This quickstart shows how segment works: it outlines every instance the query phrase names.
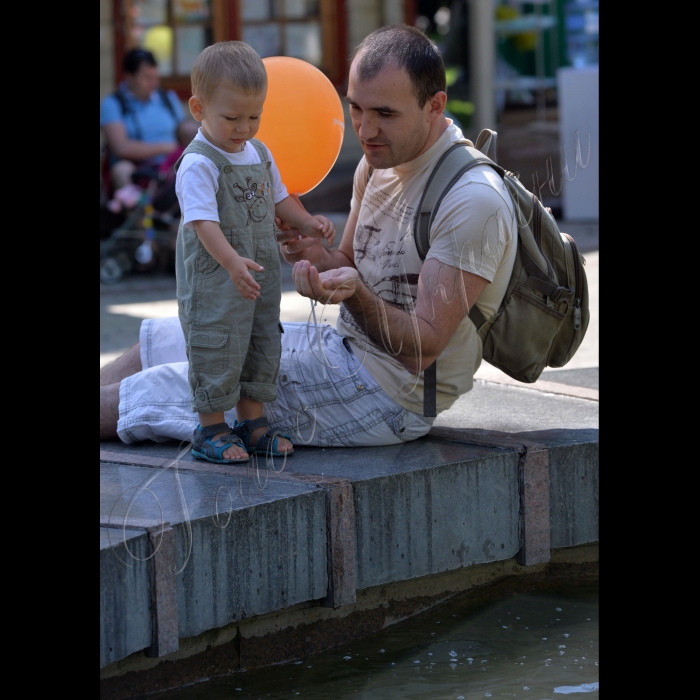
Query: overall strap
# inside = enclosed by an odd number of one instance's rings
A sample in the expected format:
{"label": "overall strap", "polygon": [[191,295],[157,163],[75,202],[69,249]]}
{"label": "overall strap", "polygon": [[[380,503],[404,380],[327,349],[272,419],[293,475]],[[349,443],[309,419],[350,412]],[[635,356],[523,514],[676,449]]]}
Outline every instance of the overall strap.
{"label": "overall strap", "polygon": [[256,139],[252,139],[248,142],[254,147],[260,158],[261,163],[265,163],[269,161],[268,153],[266,148],[262,142]]}
{"label": "overall strap", "polygon": [[202,141],[194,140],[193,139],[176,162],[174,166],[176,172],[184,156],[189,153],[195,153],[209,158],[220,171],[224,167],[231,163],[220,153],[215,149]]}
{"label": "overall strap", "polygon": [[175,121],[175,123],[179,121],[178,117],[175,112],[175,110],[167,92],[161,85],[158,90],[160,97],[166,107]]}

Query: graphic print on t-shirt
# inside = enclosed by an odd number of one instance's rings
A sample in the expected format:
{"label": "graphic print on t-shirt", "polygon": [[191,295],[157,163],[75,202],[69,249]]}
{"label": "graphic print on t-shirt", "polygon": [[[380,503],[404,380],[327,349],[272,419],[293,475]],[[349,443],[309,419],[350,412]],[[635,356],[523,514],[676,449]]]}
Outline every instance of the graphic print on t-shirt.
{"label": "graphic print on t-shirt", "polygon": [[[354,242],[354,260],[358,270],[372,291],[380,298],[412,314],[416,299],[419,273],[406,271],[406,246],[414,246],[412,228],[416,209],[409,205],[405,198],[390,195],[375,186],[371,178],[367,184],[362,201],[362,219],[377,224],[379,218],[388,230],[384,230],[378,225],[359,223],[356,228]],[[366,334],[341,303],[340,314],[342,320],[356,330],[361,337]],[[374,352],[373,348],[367,347],[368,352]]]}
{"label": "graphic print on t-shirt", "polygon": [[267,213],[268,208],[265,196],[265,189],[270,187],[268,183],[250,183],[250,177],[246,177],[246,186],[244,187],[237,182],[234,183],[233,187],[241,191],[243,195],[235,195],[236,201],[246,203],[248,217],[246,225],[253,221],[258,223],[264,220]]}
{"label": "graphic print on t-shirt", "polygon": [[373,261],[377,258],[371,250],[379,244],[379,240],[375,233],[378,233],[382,230],[368,225],[364,226],[358,223],[355,234],[354,243],[355,262],[357,266],[365,257]]}
{"label": "graphic print on t-shirt", "polygon": [[[385,276],[369,286],[372,291],[380,298],[396,306],[409,313],[413,313],[416,299],[416,292],[419,274],[402,272],[396,274]],[[343,321],[359,332],[361,336],[365,335],[364,331],[347,310],[345,305],[341,303],[339,312]],[[370,352],[375,352],[369,345],[366,349]]]}

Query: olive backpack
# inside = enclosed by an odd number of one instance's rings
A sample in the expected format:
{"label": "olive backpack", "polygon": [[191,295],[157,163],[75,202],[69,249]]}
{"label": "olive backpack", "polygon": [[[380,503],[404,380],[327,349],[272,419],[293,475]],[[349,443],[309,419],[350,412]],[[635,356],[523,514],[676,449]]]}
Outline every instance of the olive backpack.
{"label": "olive backpack", "polygon": [[[502,303],[496,313],[487,320],[475,306],[470,310],[469,317],[476,327],[483,344],[483,359],[509,376],[523,383],[534,383],[546,367],[562,367],[571,360],[584,338],[590,318],[587,281],[584,266],[584,260],[571,236],[560,231],[550,210],[511,173],[495,163],[496,132],[484,128],[473,147],[470,141],[457,142],[444,152],[431,173],[414,222],[414,238],[419,255],[423,261],[428,253],[430,228],[443,198],[464,172],[479,164],[487,164],[499,174],[512,198],[518,223],[518,244],[514,266]],[[424,416],[436,416],[436,360],[424,372]],[[486,156],[493,151],[494,161]]]}

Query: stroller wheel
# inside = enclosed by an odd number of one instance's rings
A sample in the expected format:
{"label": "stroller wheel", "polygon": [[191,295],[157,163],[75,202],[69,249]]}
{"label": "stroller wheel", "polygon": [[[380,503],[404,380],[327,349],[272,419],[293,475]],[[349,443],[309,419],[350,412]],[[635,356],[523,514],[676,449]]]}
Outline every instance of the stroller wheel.
{"label": "stroller wheel", "polygon": [[116,257],[109,256],[100,260],[100,282],[107,284],[114,284],[122,279],[124,272],[122,266]]}

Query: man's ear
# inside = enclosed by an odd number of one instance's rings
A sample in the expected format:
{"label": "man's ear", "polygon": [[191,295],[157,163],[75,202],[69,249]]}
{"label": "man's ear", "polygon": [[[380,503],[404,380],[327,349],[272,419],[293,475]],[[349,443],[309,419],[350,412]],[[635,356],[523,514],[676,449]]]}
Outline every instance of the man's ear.
{"label": "man's ear", "polygon": [[427,104],[429,107],[428,117],[431,122],[443,115],[447,99],[447,94],[443,91],[437,91],[432,97],[428,99]]}
{"label": "man's ear", "polygon": [[192,95],[189,100],[188,103],[190,111],[193,117],[196,121],[201,122],[203,118],[203,106],[201,101],[196,95]]}

